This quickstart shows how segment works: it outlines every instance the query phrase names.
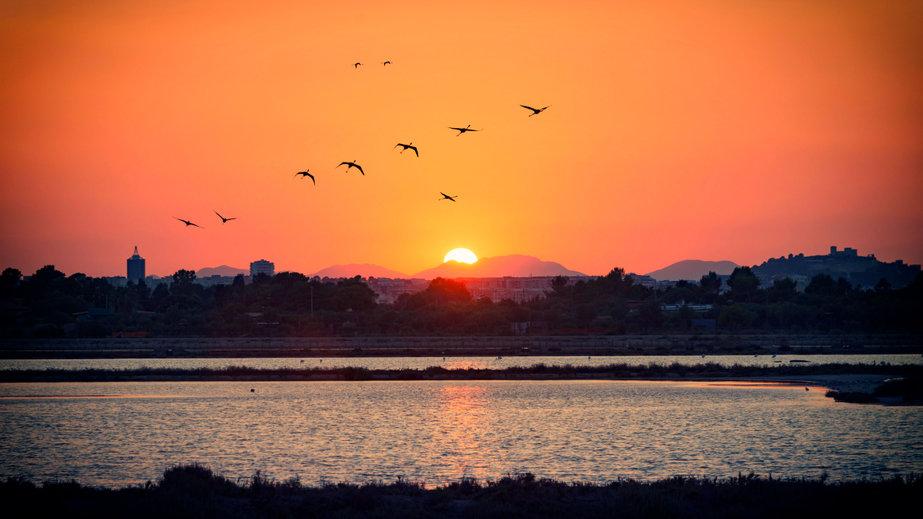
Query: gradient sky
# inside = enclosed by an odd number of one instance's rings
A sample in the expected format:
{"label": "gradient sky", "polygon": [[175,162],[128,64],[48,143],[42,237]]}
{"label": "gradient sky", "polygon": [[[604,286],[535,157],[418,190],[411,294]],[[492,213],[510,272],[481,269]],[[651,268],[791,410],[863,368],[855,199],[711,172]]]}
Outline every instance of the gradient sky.
{"label": "gradient sky", "polygon": [[[684,258],[725,259],[748,264],[791,252],[821,253],[832,243],[919,263],[923,258],[923,10],[921,2],[780,1],[628,2],[539,1],[337,2],[235,2],[1,1],[0,9],[0,265],[31,271],[48,262],[69,273],[124,275],[125,259],[138,244],[152,274],[222,264],[242,267],[261,256],[276,261],[277,269],[312,272],[334,263],[371,262],[410,273],[436,265],[453,246],[469,247],[482,257],[513,253],[532,254],[587,273],[603,273],[615,266],[642,273]],[[366,168],[367,177],[335,169],[337,162],[356,159]],[[420,147],[420,159],[398,154],[393,145],[411,140]],[[445,127],[470,123],[484,132],[456,137]],[[553,106],[539,117],[528,118],[520,103]],[[304,167],[317,174],[318,187],[291,177]],[[462,195],[457,204],[437,201],[439,191]],[[195,220],[206,229],[185,229],[173,216]],[[211,210],[241,218],[222,227]]]}

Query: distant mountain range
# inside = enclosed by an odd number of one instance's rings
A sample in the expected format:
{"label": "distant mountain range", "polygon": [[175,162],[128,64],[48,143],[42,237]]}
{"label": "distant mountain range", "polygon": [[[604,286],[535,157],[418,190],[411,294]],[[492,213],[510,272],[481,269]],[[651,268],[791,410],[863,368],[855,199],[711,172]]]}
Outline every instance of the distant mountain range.
{"label": "distant mountain range", "polygon": [[217,275],[218,276],[225,276],[232,277],[240,274],[245,276],[249,275],[249,270],[237,268],[225,265],[214,267],[207,267],[200,269],[195,273],[198,278],[203,278]]}
{"label": "distant mountain range", "polygon": [[409,278],[406,274],[374,264],[342,264],[331,266],[315,272],[312,276],[335,278],[349,278],[359,276],[366,278],[370,277],[383,278]]}
{"label": "distant mountain range", "polygon": [[725,260],[720,261],[688,260],[684,260],[672,264],[666,267],[648,273],[647,276],[659,281],[693,280],[697,281],[703,276],[712,271],[719,275],[729,275],[738,265],[734,262]]}
{"label": "distant mountain range", "polygon": [[482,258],[474,264],[469,265],[456,262],[448,262],[417,273],[412,277],[426,279],[432,279],[438,277],[450,278],[469,277],[522,277],[559,276],[583,276],[584,274],[568,269],[556,262],[544,261],[536,257],[523,255],[506,255],[486,258]]}
{"label": "distant mountain range", "polygon": [[347,264],[330,266],[313,274],[313,276],[335,278],[345,278],[354,276],[384,278],[404,278],[433,279],[437,277],[453,278],[468,277],[504,277],[555,276],[559,275],[570,276],[583,276],[584,274],[568,269],[556,262],[544,261],[535,257],[523,255],[507,255],[479,259],[477,263],[471,265],[454,262],[445,263],[410,275],[374,264]]}
{"label": "distant mountain range", "polygon": [[[764,286],[768,286],[776,279],[787,277],[794,279],[801,287],[807,284],[813,275],[826,274],[834,278],[844,277],[856,286],[871,287],[883,278],[896,288],[908,285],[920,273],[920,265],[907,265],[899,260],[889,263],[880,262],[873,255],[859,256],[855,249],[838,250],[832,247],[830,254],[810,256],[790,254],[786,257],[772,258],[761,264],[753,266],[753,271],[762,281]],[[420,279],[453,278],[582,276],[586,274],[568,269],[559,263],[525,255],[506,255],[483,258],[471,265],[454,262],[445,263],[410,275],[375,264],[344,264],[334,265],[315,272],[313,276],[333,278],[367,277],[401,279],[416,278]],[[722,276],[730,275],[738,265],[731,261],[684,260],[645,274],[658,281],[698,280],[712,270]],[[249,275],[248,270],[222,265],[203,268],[196,272],[197,277]]]}

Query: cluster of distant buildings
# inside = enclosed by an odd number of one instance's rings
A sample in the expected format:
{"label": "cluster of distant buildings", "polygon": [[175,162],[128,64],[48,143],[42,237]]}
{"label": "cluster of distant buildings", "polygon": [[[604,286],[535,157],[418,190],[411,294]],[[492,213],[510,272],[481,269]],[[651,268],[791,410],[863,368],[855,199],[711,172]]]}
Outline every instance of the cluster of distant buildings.
{"label": "cluster of distant buildings", "polygon": [[[123,285],[128,282],[137,283],[143,279],[148,285],[155,285],[159,283],[172,281],[170,277],[146,276],[146,260],[139,254],[138,247],[134,246],[133,254],[126,261],[126,278],[112,277],[105,278],[111,283],[117,286]],[[271,277],[275,275],[275,266],[273,262],[264,259],[260,259],[250,263],[249,276],[245,276],[245,282],[250,282],[255,276],[264,276]],[[213,275],[195,279],[197,283],[207,286],[219,284],[231,284],[236,276]]]}
{"label": "cluster of distant buildings", "polygon": [[[905,286],[913,281],[920,272],[920,265],[909,265],[900,260],[888,263],[878,261],[874,254],[860,256],[855,248],[847,247],[841,250],[832,245],[828,255],[806,256],[802,253],[772,259],[751,268],[764,286],[770,286],[775,279],[789,278],[794,280],[799,289],[803,289],[817,274],[827,274],[834,278],[844,278],[856,287],[873,287],[883,279],[895,287]],[[506,300],[522,302],[542,297],[551,290],[554,277],[550,276],[529,277],[458,278],[464,283],[474,299],[485,298],[495,302]],[[409,279],[377,278],[372,277],[367,280],[369,286],[378,296],[378,303],[394,303],[402,295],[415,293],[426,289],[430,280],[413,278]],[[136,245],[132,256],[127,259],[126,278],[117,277],[105,278],[116,285],[143,280],[149,285],[173,281],[168,277],[146,276],[146,264]],[[272,277],[275,273],[275,264],[265,258],[250,262],[249,276],[243,276],[246,283],[258,276]],[[648,276],[630,274],[635,283],[652,288],[665,288],[674,285],[676,281],[656,280]],[[221,284],[231,284],[236,276],[220,275],[197,277],[196,282],[205,286]],[[573,284],[581,280],[591,279],[591,276],[566,276],[567,282]],[[721,277],[726,281],[727,275]],[[722,288],[727,289],[726,282]]]}
{"label": "cluster of distant buildings", "polygon": [[[507,300],[522,302],[541,297],[551,290],[554,277],[550,276],[534,277],[460,278],[474,299],[486,298],[496,302]],[[426,289],[430,280],[417,278],[405,279],[371,277],[367,279],[368,286],[378,295],[378,303],[394,303],[402,295],[416,293]],[[126,260],[126,278],[110,277],[105,279],[115,285],[123,285],[127,282],[138,283],[141,279],[151,286],[161,283],[172,281],[170,277],[146,276],[146,262],[135,245],[133,255]],[[249,276],[244,276],[245,282],[249,282],[255,277],[261,275],[272,277],[275,273],[275,263],[265,259],[260,259],[250,263]],[[197,277],[196,283],[206,286],[222,284],[231,284],[236,276],[214,275]],[[567,283],[572,284],[581,279],[591,279],[587,276],[570,276]]]}
{"label": "cluster of distant buildings", "polygon": [[[455,280],[464,283],[473,300],[485,298],[495,302],[510,300],[517,302],[523,302],[543,297],[552,289],[553,276],[542,276],[538,277],[496,277],[474,278],[459,278]],[[408,279],[368,278],[368,286],[378,294],[378,303],[393,303],[402,295],[419,292],[427,288],[430,280],[422,279]],[[573,284],[582,279],[591,279],[591,276],[566,276],[568,284]]]}

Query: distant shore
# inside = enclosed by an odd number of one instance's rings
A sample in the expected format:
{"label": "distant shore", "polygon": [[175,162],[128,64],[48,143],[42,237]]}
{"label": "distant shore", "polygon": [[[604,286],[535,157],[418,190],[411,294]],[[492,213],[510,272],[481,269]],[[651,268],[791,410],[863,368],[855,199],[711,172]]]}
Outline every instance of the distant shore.
{"label": "distant shore", "polygon": [[331,484],[315,487],[302,485],[298,480],[275,481],[259,474],[243,482],[226,479],[199,465],[171,467],[158,481],[139,486],[112,489],[83,486],[76,482],[49,482],[41,485],[15,478],[0,480],[0,498],[10,510],[27,510],[36,517],[297,517],[484,517],[780,517],[899,517],[918,506],[923,480],[918,475],[875,480],[828,482],[824,476],[818,479],[784,479],[747,475],[725,478],[676,477],[652,482],[622,480],[601,484],[574,484],[520,474],[486,482],[464,480],[435,488],[401,480],[389,483]]}
{"label": "distant shore", "polygon": [[0,358],[185,358],[279,357],[412,356],[618,355],[776,354],[781,353],[804,354],[923,354],[923,334],[652,334],[646,335],[492,336],[336,337],[272,337],[226,338],[184,337],[73,339],[0,339]]}

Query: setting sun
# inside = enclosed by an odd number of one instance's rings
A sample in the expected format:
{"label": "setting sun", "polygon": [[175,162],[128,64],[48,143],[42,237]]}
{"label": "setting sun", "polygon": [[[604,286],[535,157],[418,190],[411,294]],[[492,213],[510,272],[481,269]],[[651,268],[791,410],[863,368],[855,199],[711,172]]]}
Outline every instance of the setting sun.
{"label": "setting sun", "polygon": [[478,258],[474,252],[466,248],[456,248],[449,251],[444,257],[444,262],[453,261],[466,264],[473,264],[477,262]]}

